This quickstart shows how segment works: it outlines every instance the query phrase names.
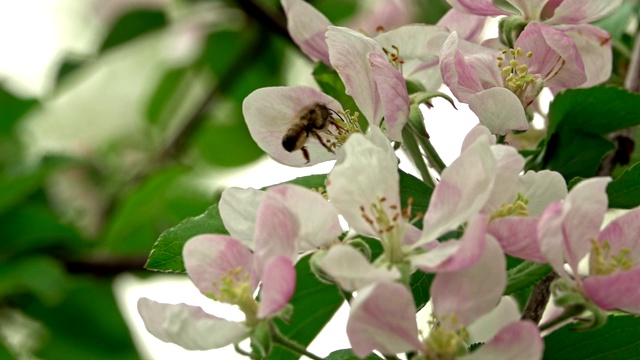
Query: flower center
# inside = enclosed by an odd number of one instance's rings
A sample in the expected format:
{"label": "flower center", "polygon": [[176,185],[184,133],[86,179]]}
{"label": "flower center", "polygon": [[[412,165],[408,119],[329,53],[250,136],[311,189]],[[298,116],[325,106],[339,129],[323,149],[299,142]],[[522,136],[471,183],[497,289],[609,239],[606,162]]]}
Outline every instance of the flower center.
{"label": "flower center", "polygon": [[388,261],[393,264],[401,262],[403,257],[401,250],[402,238],[404,234],[404,218],[403,213],[396,204],[386,205],[387,199],[384,197],[380,197],[376,201],[369,204],[368,208],[364,206],[360,206],[361,215],[375,233],[379,235],[381,242],[383,246],[385,255]]}
{"label": "flower center", "polygon": [[527,64],[521,64],[520,62],[523,57],[530,58],[533,56],[533,52],[530,51],[524,54],[521,48],[513,49],[503,50],[501,55],[496,58],[498,67],[500,68],[503,81],[503,85],[517,96],[525,108],[535,99],[544,86],[544,82],[539,74],[529,74],[529,69]]}
{"label": "flower center", "polygon": [[208,294],[206,295],[214,300],[238,306],[244,312],[246,319],[246,324],[250,326],[255,325],[258,321],[257,317],[258,305],[253,296],[253,290],[250,282],[249,275],[241,266],[228,271],[226,275],[221,276],[219,281],[213,283],[214,288],[218,289],[218,294]]}
{"label": "flower center", "polygon": [[388,48],[383,48],[383,50],[387,56],[388,57],[388,61],[402,74],[402,65],[404,64],[404,60],[402,59],[400,55],[400,51],[398,47],[394,45],[391,45],[392,50],[386,49]]}
{"label": "flower center", "polygon": [[518,193],[517,197],[512,204],[503,204],[499,209],[495,211],[490,215],[489,222],[493,221],[495,219],[502,218],[510,216],[519,216],[521,217],[528,216],[528,208],[527,210],[528,199],[523,196],[522,194]]}
{"label": "flower center", "polygon": [[347,140],[350,135],[357,132],[362,133],[361,127],[358,122],[359,113],[357,111],[352,115],[348,109],[340,112],[334,112],[336,116],[332,117],[332,123],[335,129],[334,131],[325,131],[324,133],[328,135],[326,139],[326,145],[331,149],[336,149],[341,147]]}
{"label": "flower center", "polygon": [[609,275],[617,271],[626,271],[632,269],[634,265],[634,261],[631,255],[631,249],[624,247],[616,254],[611,254],[611,248],[609,242],[605,240],[601,244],[595,239],[591,239],[592,247],[589,262],[590,260],[590,275]]}
{"label": "flower center", "polygon": [[[430,328],[429,336],[423,340],[426,350],[424,358],[430,360],[443,360],[454,359],[458,356],[467,354],[467,344],[469,340],[469,335],[465,328],[459,326],[457,318],[455,314],[448,317],[443,317],[438,320],[435,315],[429,322]],[[452,326],[443,326],[444,322]]]}

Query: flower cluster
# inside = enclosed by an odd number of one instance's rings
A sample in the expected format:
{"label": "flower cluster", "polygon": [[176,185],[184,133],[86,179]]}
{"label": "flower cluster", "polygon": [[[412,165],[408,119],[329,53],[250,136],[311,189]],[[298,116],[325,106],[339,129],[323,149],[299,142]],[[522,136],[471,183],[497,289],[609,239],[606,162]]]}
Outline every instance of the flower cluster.
{"label": "flower cluster", "polygon": [[[518,311],[502,316],[501,325],[480,335],[474,329],[487,316],[500,316],[507,282],[507,256],[534,264],[549,264],[561,278],[551,286],[557,305],[566,309],[563,319],[579,316],[591,326],[601,325],[604,312],[615,309],[640,314],[640,275],[638,237],[640,209],[636,209],[600,229],[607,206],[606,178],[587,179],[568,190],[563,175],[549,170],[527,171],[526,158],[515,148],[499,140],[512,130],[527,131],[537,96],[546,86],[556,93],[571,88],[591,86],[605,81],[612,70],[595,64],[611,64],[609,34],[587,23],[611,13],[621,1],[507,1],[518,13],[508,12],[488,1],[447,0],[454,8],[436,25],[413,24],[394,28],[378,27],[375,34],[332,25],[326,17],[303,0],[282,0],[292,39],[309,58],[322,62],[343,82],[346,94],[328,94],[313,88],[301,86],[261,88],[248,95],[242,107],[249,130],[259,146],[276,161],[292,166],[307,166],[334,159],[336,164],[327,176],[324,189],[312,191],[295,185],[280,185],[261,190],[231,188],[222,193],[220,215],[230,235],[200,235],[185,243],[183,254],[187,274],[206,297],[238,306],[247,316],[243,323],[228,322],[186,305],[165,305],[141,298],[138,308],[151,334],[190,349],[216,348],[253,336],[266,325],[273,338],[280,336],[271,321],[276,317],[287,318],[286,306],[295,290],[295,264],[301,254],[312,253],[311,267],[320,280],[339,287],[351,307],[346,331],[354,354],[362,358],[375,351],[389,356],[407,351],[412,359],[540,359],[544,350],[541,331],[549,328],[530,320],[521,320]],[[418,106],[428,101],[443,82],[459,101],[469,104],[481,123],[466,135],[459,157],[446,167],[437,165],[437,154],[431,151]],[[402,146],[417,166],[424,165],[423,150],[433,169],[422,171],[422,179],[430,191],[426,212],[414,213],[412,202],[425,199],[403,198],[396,150]],[[431,320],[419,330],[410,279],[417,271],[434,275],[429,291],[433,311]],[[502,16],[500,38],[478,42],[487,16]],[[373,256],[369,240],[383,249]],[[353,100],[350,105],[335,98],[348,95]],[[339,215],[347,221],[348,232],[340,226]],[[578,264],[588,256],[587,273]]]}

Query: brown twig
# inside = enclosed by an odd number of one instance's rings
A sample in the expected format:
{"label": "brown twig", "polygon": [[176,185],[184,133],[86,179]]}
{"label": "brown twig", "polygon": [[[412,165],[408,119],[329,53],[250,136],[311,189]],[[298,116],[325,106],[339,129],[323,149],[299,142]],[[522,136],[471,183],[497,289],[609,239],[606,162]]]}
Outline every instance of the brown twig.
{"label": "brown twig", "polygon": [[550,284],[559,276],[554,272],[552,272],[535,285],[527,302],[521,318],[523,320],[530,320],[538,324],[546,307],[551,295],[550,288]]}

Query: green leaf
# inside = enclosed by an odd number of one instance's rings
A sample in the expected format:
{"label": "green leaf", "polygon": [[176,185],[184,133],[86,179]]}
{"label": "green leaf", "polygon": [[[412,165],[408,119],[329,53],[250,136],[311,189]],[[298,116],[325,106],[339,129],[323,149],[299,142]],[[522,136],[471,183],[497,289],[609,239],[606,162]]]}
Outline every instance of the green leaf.
{"label": "green leaf", "polygon": [[0,86],[0,134],[7,134],[11,133],[16,123],[33,107],[39,103],[34,100],[22,99],[10,93]]}
{"label": "green leaf", "polygon": [[146,110],[146,120],[152,124],[159,124],[164,120],[171,119],[182,100],[184,93],[184,87],[189,86],[189,82],[192,75],[190,67],[182,67],[168,70],[161,78],[150,98]]}
{"label": "green leaf", "polygon": [[53,305],[60,302],[64,297],[68,281],[66,272],[62,264],[53,258],[41,255],[17,259],[0,263],[0,299],[5,298],[10,295],[26,293],[32,293],[41,300],[45,304]]}
{"label": "green leaf", "polygon": [[167,25],[167,19],[165,14],[161,11],[147,9],[143,9],[126,13],[118,19],[112,27],[109,33],[103,43],[100,51],[103,52],[108,49],[121,45],[135,38],[161,28]]}
{"label": "green leaf", "polygon": [[[293,314],[289,323],[285,323],[280,320],[276,320],[279,329],[283,335],[304,347],[308,346],[311,342],[329,321],[342,304],[344,300],[335,286],[325,284],[319,281],[311,271],[309,264],[310,256],[306,256],[298,261],[296,265],[296,288],[290,303],[293,307]],[[299,355],[279,346],[275,346],[268,359],[281,360],[298,359]]]}
{"label": "green leaf", "polygon": [[231,100],[226,102],[221,103],[216,106],[216,112],[210,114],[208,122],[202,125],[195,137],[194,145],[204,160],[211,165],[228,167],[245,165],[257,159],[264,154],[252,138],[242,115],[242,103]]}
{"label": "green leaf", "polygon": [[35,301],[24,300],[21,304],[22,310],[28,315],[42,322],[48,333],[45,340],[40,349],[36,354],[38,358],[47,359],[77,359],[110,360],[114,359],[131,360],[140,358],[133,344],[129,330],[121,315],[114,297],[112,282],[90,278],[84,279],[76,278],[76,282],[70,289],[61,303],[51,306]]}
{"label": "green leaf", "polygon": [[601,136],[575,130],[568,130],[564,129],[553,135],[548,143],[544,159],[547,169],[556,171],[563,175],[564,178],[567,182],[575,177],[582,177],[587,178],[595,175],[604,156],[615,148],[614,144],[607,140]]}
{"label": "green leaf", "polygon": [[591,177],[595,174],[604,156],[616,147],[603,136],[612,132],[640,124],[640,115],[637,111],[640,101],[640,94],[631,93],[624,89],[610,86],[599,86],[587,89],[577,89],[567,90],[557,95],[551,105],[549,112],[549,127],[542,165],[543,167],[560,172],[564,177],[568,181],[575,177]]}
{"label": "green leaf", "polygon": [[206,209],[211,203],[211,197],[199,190],[187,181],[185,177],[186,173],[184,169],[176,168],[165,170],[153,175],[143,184],[132,192],[117,208],[108,225],[102,245],[110,251],[118,254],[137,255],[147,253],[161,232],[177,224],[186,217],[196,215]]}
{"label": "green leaf", "polygon": [[410,286],[414,301],[417,311],[421,310],[426,304],[430,299],[430,287],[435,277],[435,274],[431,274],[425,273],[417,269],[411,276],[410,281]]}
{"label": "green leaf", "polygon": [[576,331],[571,329],[576,325],[569,324],[545,337],[544,360],[578,359],[585,360],[626,359],[640,359],[640,318],[635,316],[609,316],[607,322],[603,327],[593,331]]}
{"label": "green leaf", "polygon": [[325,183],[327,175],[325,174],[317,174],[315,175],[311,175],[297,178],[290,181],[286,182],[287,183],[293,184],[305,187],[311,189],[326,188]]}
{"label": "green leaf", "polygon": [[[415,216],[419,213],[424,214],[426,213],[433,190],[432,188],[428,186],[422,181],[414,176],[399,170],[400,180],[399,189],[400,187],[401,205],[407,208],[410,198],[412,202],[411,208],[412,212],[411,216]],[[422,228],[422,221],[421,219],[413,224],[419,228]]]}
{"label": "green leaf", "polygon": [[551,272],[551,267],[547,264],[540,264],[528,261],[525,261],[520,264],[512,268],[507,271],[507,285],[504,292],[504,295],[510,295],[512,294],[528,288],[536,284]]}
{"label": "green leaf", "polygon": [[219,213],[218,204],[214,204],[207,209],[205,213],[196,217],[188,218],[184,220],[177,225],[163,232],[155,244],[154,244],[145,267],[145,269],[164,272],[185,273],[185,269],[182,254],[182,249],[186,241],[192,237],[201,234],[209,233],[220,234],[228,234],[225,228]]}
{"label": "green leaf", "polygon": [[[324,360],[357,360],[362,359],[355,355],[351,349],[341,349],[343,350],[332,351]],[[363,359],[365,360],[380,360],[381,358],[375,355],[376,354],[372,354]]]}
{"label": "green leaf", "polygon": [[630,209],[635,207],[640,206],[640,164],[636,164],[625,171],[617,178],[608,184],[607,189],[607,193],[609,200],[609,207],[614,208]]}
{"label": "green leaf", "polygon": [[0,254],[0,263],[6,259],[19,253],[53,247],[76,251],[86,244],[75,228],[63,222],[48,204],[35,201],[28,201],[0,216],[0,239],[2,239],[2,250]]}
{"label": "green leaf", "polygon": [[549,121],[548,138],[557,131],[565,131],[573,129],[592,134],[603,135],[640,124],[640,114],[637,110],[640,105],[640,94],[632,93],[622,88],[609,86],[598,86],[593,88],[583,89],[573,89],[564,91],[556,96],[550,106],[549,113]]}
{"label": "green leaf", "polygon": [[[185,272],[184,264],[182,258],[182,249],[186,241],[192,237],[197,235],[206,233],[223,234],[228,234],[225,228],[219,213],[218,205],[214,204],[208,208],[204,214],[184,220],[177,225],[163,232],[153,246],[152,250],[145,268],[156,271],[181,273]],[[317,188],[324,187],[324,181],[327,175],[313,175],[295,179],[286,183],[290,183],[311,188]]]}
{"label": "green leaf", "polygon": [[620,39],[625,32],[628,24],[631,18],[633,11],[634,4],[630,2],[625,2],[620,5],[616,11],[610,15],[606,17],[594,22],[593,24],[607,31],[613,38]]}
{"label": "green leaf", "polygon": [[314,78],[323,92],[337,100],[342,106],[344,110],[350,110],[351,114],[353,114],[360,111],[352,98],[346,94],[346,88],[338,74],[334,69],[330,68],[322,62],[318,62],[315,66],[313,73]]}

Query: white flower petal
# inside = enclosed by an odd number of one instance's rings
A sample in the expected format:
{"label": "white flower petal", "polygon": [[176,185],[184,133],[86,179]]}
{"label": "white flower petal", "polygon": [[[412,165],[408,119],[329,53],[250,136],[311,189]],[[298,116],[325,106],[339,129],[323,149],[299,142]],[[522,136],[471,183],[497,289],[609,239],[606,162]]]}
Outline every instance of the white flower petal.
{"label": "white flower petal", "polygon": [[188,350],[206,350],[220,348],[239,341],[247,337],[250,330],[241,323],[229,321],[206,313],[201,308],[184,304],[163,304],[144,298],[140,298],[137,305],[138,311],[144,322],[147,331],[162,341],[176,344]]}

